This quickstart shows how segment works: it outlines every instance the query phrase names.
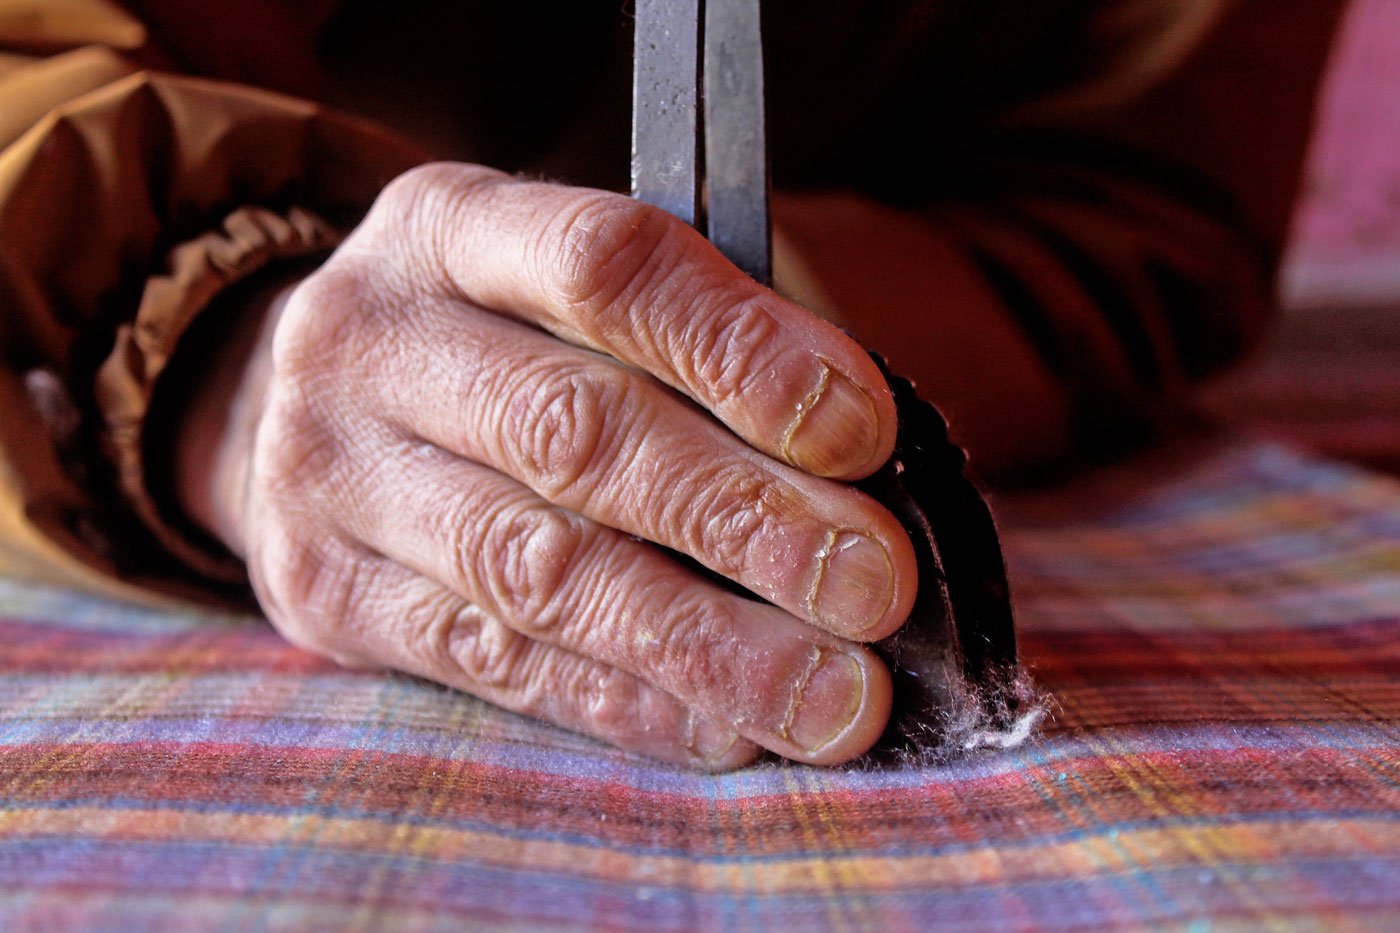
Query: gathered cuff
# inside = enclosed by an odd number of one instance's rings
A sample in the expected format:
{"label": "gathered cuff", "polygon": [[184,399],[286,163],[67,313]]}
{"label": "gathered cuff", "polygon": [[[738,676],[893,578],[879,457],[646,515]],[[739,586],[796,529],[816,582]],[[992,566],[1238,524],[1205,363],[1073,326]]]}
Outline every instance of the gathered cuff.
{"label": "gathered cuff", "polygon": [[311,212],[295,207],[283,214],[253,205],[233,211],[219,228],[175,247],[169,254],[168,272],[148,279],[133,322],[119,326],[113,348],[97,372],[94,385],[96,402],[103,421],[102,446],[112,465],[118,488],[133,512],[171,555],[200,575],[223,584],[244,582],[247,573],[241,561],[211,541],[201,541],[187,530],[188,522],[171,514],[159,503],[173,500],[173,496],[153,491],[144,435],[157,383],[192,324],[216,297],[231,286],[277,263],[302,259],[330,251],[342,239],[342,233]]}

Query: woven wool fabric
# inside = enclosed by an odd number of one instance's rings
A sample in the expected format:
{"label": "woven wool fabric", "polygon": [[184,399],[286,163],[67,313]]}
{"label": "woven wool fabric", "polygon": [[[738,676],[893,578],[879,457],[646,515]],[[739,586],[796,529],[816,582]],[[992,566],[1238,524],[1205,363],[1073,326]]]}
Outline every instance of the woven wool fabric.
{"label": "woven wool fabric", "polygon": [[832,771],[767,762],[734,775],[704,776],[642,761],[403,676],[346,672],[288,646],[258,620],[144,611],[13,583],[0,583],[0,928],[15,929],[447,929],[474,928],[771,929],[1074,928],[1121,925],[1396,929],[1400,924],[1400,484],[1268,446],[1235,446],[1109,472],[1055,495],[1001,504],[1027,659],[1059,704],[1045,735],[1016,751],[987,753],[951,766],[916,768],[886,762]]}

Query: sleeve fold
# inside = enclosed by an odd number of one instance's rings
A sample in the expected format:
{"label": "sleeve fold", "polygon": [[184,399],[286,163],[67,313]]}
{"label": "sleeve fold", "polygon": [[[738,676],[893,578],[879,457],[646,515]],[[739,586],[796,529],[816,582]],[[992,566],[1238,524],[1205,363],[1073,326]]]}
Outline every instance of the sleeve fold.
{"label": "sleeve fold", "polygon": [[426,153],[385,130],[312,103],[233,84],[135,70],[108,49],[96,48],[36,60],[0,74],[0,115],[12,138],[0,138],[0,547],[0,570],[138,599],[161,593],[203,599],[242,576],[230,559],[188,539],[163,512],[151,490],[142,437],[156,384],[197,316],[224,291],[258,271],[327,252],[356,223],[388,181],[426,158]]}
{"label": "sleeve fold", "polygon": [[297,260],[324,254],[338,242],[341,234],[317,216],[294,206],[285,216],[262,208],[244,207],[231,214],[220,228],[172,249],[167,273],[153,276],[147,282],[133,321],[118,326],[112,350],[97,370],[93,395],[102,420],[102,449],[115,470],[116,483],[127,504],[167,551],[200,575],[222,582],[239,583],[245,578],[241,562],[192,538],[160,503],[171,498],[150,488],[146,457],[145,430],[158,380],[194,319],[224,290],[280,261]]}

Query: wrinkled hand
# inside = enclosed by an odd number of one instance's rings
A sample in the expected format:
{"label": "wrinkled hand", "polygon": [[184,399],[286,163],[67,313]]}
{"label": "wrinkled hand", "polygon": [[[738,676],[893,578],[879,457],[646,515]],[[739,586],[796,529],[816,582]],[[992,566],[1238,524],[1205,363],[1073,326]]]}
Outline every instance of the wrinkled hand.
{"label": "wrinkled hand", "polygon": [[[743,276],[694,231],[662,212],[619,195],[519,180],[481,167],[443,164],[415,169],[390,185],[362,224],[325,265],[288,293],[263,329],[209,476],[210,524],[246,561],[262,607],[286,638],[346,664],[398,668],[641,753],[703,767],[730,768],[752,759],[760,745],[797,760],[830,764],[859,754],[877,739],[889,714],[890,676],[863,642],[889,635],[908,615],[915,589],[914,554],[898,522],[875,502],[837,481],[871,473],[889,454],[896,429],[894,406],[878,371],[855,343],[828,324]],[[726,592],[648,541],[679,551],[764,598],[762,603]]]}

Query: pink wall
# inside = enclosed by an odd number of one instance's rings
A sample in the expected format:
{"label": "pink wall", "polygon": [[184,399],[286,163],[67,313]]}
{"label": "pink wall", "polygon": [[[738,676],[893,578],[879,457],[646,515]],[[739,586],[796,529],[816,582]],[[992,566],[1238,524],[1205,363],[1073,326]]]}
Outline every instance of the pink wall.
{"label": "pink wall", "polygon": [[1324,88],[1303,201],[1295,221],[1294,238],[1282,286],[1286,300],[1292,305],[1400,303],[1400,0],[1353,0],[1333,55],[1331,70]]}

